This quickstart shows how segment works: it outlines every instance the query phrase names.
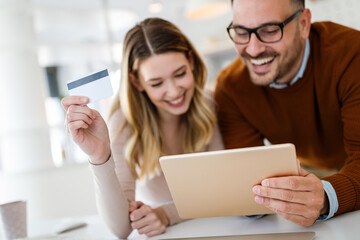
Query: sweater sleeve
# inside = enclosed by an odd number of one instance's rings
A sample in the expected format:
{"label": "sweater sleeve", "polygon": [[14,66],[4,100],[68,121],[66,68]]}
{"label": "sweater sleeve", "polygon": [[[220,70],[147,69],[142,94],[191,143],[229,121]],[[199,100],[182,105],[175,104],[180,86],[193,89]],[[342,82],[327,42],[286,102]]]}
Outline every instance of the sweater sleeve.
{"label": "sweater sleeve", "polygon": [[339,204],[339,208],[335,215],[350,211],[359,210],[360,208],[360,79],[358,73],[358,69],[360,65],[360,51],[358,46],[358,53],[348,64],[345,71],[341,73],[338,88],[338,92],[341,109],[341,115],[343,126],[343,136],[345,148],[347,155],[345,162],[339,173],[325,178],[323,179],[331,183],[336,192]]}
{"label": "sweater sleeve", "polygon": [[263,145],[263,139],[259,131],[255,128],[242,116],[238,107],[235,103],[233,99],[237,97],[234,94],[226,85],[224,81],[226,77],[224,73],[220,73],[217,83],[215,93],[216,109],[218,120],[218,122],[222,136],[223,142],[226,149],[255,146]]}
{"label": "sweater sleeve", "polygon": [[124,152],[124,148],[130,132],[125,129],[121,132],[118,132],[124,120],[122,114],[119,109],[111,118],[108,124],[111,140],[111,148],[112,154],[109,160],[105,164],[99,165],[91,165],[95,183],[95,193],[99,214],[110,229],[118,238],[126,239],[132,230],[129,217],[129,202],[135,200],[135,180],[126,162]]}
{"label": "sweater sleeve", "polygon": [[95,189],[95,193],[98,210],[100,215],[106,224],[115,236],[122,239],[126,239],[129,234],[131,233],[132,229],[130,225],[129,212],[129,204],[125,196],[117,179],[114,169],[115,167],[113,157],[109,157],[111,158],[104,164],[100,165],[91,165],[91,169],[93,173]]}
{"label": "sweater sleeve", "polygon": [[174,202],[173,201],[166,204],[160,206],[165,212],[169,221],[169,224],[170,226],[180,222],[184,221],[179,215],[175,206]]}

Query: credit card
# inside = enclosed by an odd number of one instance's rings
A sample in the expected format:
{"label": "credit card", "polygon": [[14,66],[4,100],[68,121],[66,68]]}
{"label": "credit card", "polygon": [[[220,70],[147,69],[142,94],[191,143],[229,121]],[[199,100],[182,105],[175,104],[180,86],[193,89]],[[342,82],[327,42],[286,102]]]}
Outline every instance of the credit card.
{"label": "credit card", "polygon": [[100,71],[76,80],[67,82],[68,92],[69,90],[69,95],[74,96],[85,96],[89,98],[89,104],[111,96],[113,95],[113,91],[107,68],[104,70]]}

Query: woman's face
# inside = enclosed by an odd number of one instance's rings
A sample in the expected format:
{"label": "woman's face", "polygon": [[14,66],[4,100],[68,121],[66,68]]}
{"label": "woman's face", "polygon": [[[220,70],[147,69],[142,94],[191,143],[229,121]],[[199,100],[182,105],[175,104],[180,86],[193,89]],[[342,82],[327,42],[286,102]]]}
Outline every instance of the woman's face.
{"label": "woman's face", "polygon": [[141,62],[138,71],[139,79],[134,80],[138,82],[135,85],[139,91],[145,91],[152,102],[156,106],[160,116],[160,118],[165,119],[175,116],[179,116],[187,112],[189,108],[194,92],[195,85],[193,71],[193,61],[191,57],[188,59],[184,53],[174,52],[168,52],[163,54],[153,55]]}

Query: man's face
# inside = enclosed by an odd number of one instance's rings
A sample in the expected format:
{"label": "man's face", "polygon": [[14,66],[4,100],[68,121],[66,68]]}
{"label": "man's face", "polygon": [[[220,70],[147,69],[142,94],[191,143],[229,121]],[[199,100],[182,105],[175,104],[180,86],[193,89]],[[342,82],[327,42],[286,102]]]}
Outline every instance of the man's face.
{"label": "man's face", "polygon": [[[274,43],[264,43],[259,40],[255,34],[251,34],[250,43],[243,45],[235,44],[236,49],[242,61],[248,68],[252,82],[257,85],[267,85],[275,81],[278,83],[285,83],[290,82],[297,73],[301,65],[305,40],[302,36],[300,28],[299,19],[302,13],[284,27],[282,39],[278,42]],[[289,0],[234,0],[233,7],[233,25],[248,28],[255,28],[268,23],[280,23],[295,13],[298,9],[294,9]]]}

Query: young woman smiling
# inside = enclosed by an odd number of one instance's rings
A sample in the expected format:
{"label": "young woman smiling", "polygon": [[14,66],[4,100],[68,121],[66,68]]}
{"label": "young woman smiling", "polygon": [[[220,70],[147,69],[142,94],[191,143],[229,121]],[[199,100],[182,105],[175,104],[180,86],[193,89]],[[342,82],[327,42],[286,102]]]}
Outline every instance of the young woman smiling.
{"label": "young woman smiling", "polygon": [[[134,228],[141,234],[152,236],[163,233],[168,226],[181,221],[178,215],[158,161],[160,156],[165,155],[224,149],[213,108],[212,96],[204,91],[206,76],[206,68],[198,53],[184,34],[170,22],[157,18],[150,18],[141,22],[131,29],[125,36],[122,60],[122,74],[119,91],[110,110],[109,131],[105,122],[98,112],[86,106],[88,98],[80,96],[70,96],[63,99],[62,104],[67,113],[67,129],[76,143],[88,154],[95,181],[95,190],[100,214],[113,233],[120,238],[126,238]],[[140,194],[143,202],[135,200],[135,192]]]}

